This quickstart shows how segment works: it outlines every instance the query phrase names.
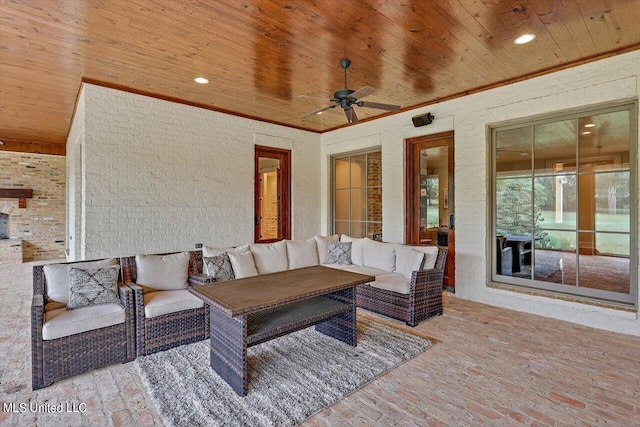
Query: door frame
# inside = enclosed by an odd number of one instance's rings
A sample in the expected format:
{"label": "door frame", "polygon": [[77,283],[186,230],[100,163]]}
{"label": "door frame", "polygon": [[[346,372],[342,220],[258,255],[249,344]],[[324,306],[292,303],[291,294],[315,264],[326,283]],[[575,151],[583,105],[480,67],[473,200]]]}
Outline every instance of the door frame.
{"label": "door frame", "polygon": [[443,146],[448,146],[448,188],[449,208],[447,221],[449,225],[447,262],[445,268],[445,285],[453,287],[455,283],[455,223],[451,223],[451,215],[455,215],[454,197],[455,193],[454,180],[454,130],[440,133],[405,139],[405,243],[418,245],[420,240],[419,229],[419,203],[416,197],[413,197],[419,189],[419,172],[420,165],[419,150]]}
{"label": "door frame", "polygon": [[[269,243],[287,239],[291,239],[291,150],[255,145],[254,166],[254,243]],[[281,180],[278,187],[279,229],[279,238],[273,239],[260,239],[260,223],[258,215],[260,211],[260,187],[259,158],[272,158],[280,160],[280,170],[279,177]]]}

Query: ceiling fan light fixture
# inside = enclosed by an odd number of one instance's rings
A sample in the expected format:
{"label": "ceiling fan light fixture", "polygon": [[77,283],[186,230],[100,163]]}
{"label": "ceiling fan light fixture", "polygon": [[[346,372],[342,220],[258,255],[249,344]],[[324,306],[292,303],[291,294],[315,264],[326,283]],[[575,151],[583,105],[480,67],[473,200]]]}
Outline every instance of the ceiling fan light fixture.
{"label": "ceiling fan light fixture", "polygon": [[523,34],[514,40],[514,44],[516,44],[520,45],[528,43],[535,39],[537,37],[533,34]]}
{"label": "ceiling fan light fixture", "polygon": [[203,77],[197,77],[193,80],[197,83],[201,84],[205,84],[209,83],[209,80]]}
{"label": "ceiling fan light fixture", "polygon": [[400,105],[395,105],[382,103],[362,101],[360,99],[373,94],[377,91],[370,86],[365,86],[355,91],[348,88],[347,77],[347,70],[352,62],[347,59],[340,60],[340,66],[344,71],[344,88],[334,92],[333,97],[327,100],[333,104],[305,114],[301,118],[303,119],[322,114],[326,110],[339,107],[344,110],[348,123],[353,124],[358,123],[359,120],[353,107],[362,107],[392,111],[397,111],[401,109]]}

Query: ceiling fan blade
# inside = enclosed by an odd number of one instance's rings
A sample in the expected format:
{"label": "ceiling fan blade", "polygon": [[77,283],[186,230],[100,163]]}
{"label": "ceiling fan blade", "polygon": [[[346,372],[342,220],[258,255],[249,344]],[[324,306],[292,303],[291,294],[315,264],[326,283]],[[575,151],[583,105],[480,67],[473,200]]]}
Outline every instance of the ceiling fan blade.
{"label": "ceiling fan blade", "polygon": [[355,111],[353,108],[349,108],[344,110],[345,112],[345,114],[349,123],[354,124],[359,122],[357,121],[359,121]]}
{"label": "ceiling fan blade", "polygon": [[358,106],[370,108],[380,109],[390,111],[396,111],[400,109],[401,107],[397,105],[395,105],[387,104],[363,101],[358,103]]}
{"label": "ceiling fan blade", "polygon": [[374,88],[367,86],[366,86],[349,95],[349,97],[357,99],[359,99],[377,92]]}
{"label": "ceiling fan blade", "polygon": [[302,119],[315,115],[319,114],[326,110],[333,108],[334,108],[338,105],[336,104],[337,105],[332,105],[324,107],[301,116]]}

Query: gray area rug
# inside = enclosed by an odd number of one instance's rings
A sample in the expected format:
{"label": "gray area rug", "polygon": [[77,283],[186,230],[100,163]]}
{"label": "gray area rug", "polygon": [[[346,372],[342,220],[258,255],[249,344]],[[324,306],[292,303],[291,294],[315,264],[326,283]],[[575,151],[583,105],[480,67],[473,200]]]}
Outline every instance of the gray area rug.
{"label": "gray area rug", "polygon": [[358,347],[352,347],[315,331],[313,327],[249,348],[249,391],[247,397],[241,398],[210,368],[209,359],[208,340],[137,358],[135,363],[165,424],[172,426],[288,426],[297,424],[407,360],[411,359],[433,345],[430,341],[366,319],[358,319]]}

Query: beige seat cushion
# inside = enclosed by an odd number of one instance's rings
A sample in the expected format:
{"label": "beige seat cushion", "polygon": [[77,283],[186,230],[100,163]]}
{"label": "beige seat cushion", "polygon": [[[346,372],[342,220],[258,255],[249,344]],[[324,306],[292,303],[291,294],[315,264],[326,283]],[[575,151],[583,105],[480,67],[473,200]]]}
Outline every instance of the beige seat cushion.
{"label": "beige seat cushion", "polygon": [[45,265],[43,269],[46,281],[46,290],[49,303],[53,302],[58,303],[58,307],[68,305],[70,287],[69,272],[70,268],[85,269],[89,269],[102,268],[116,265],[118,261],[114,258],[96,261],[80,262],[68,264],[51,264]]}
{"label": "beige seat cushion", "polygon": [[114,303],[109,303],[78,308],[71,310],[64,308],[57,309],[46,312],[44,316],[44,323],[42,333],[44,340],[51,340],[80,333],[115,325],[120,324],[125,322],[125,310],[120,304]]}
{"label": "beige seat cushion", "polygon": [[352,268],[357,266],[352,265],[338,264],[321,264],[321,266],[327,267],[335,269],[347,271],[351,271],[351,267]]}
{"label": "beige seat cushion", "polygon": [[203,301],[190,293],[188,290],[170,290],[168,291],[160,291],[148,292],[144,294],[145,318],[152,318],[163,315],[190,309],[200,308],[204,305]]}
{"label": "beige seat cushion", "polygon": [[388,272],[381,270],[368,267],[361,267],[353,264],[349,265],[335,264],[323,264],[323,266],[341,270],[348,271],[356,273],[368,275],[376,277],[382,275],[389,274]]}
{"label": "beige seat cushion", "polygon": [[382,270],[374,268],[368,267],[362,267],[354,265],[352,265],[350,270],[349,271],[356,273],[368,275],[377,277],[382,275],[389,274],[389,272]]}
{"label": "beige seat cushion", "polygon": [[410,286],[411,280],[407,278],[401,274],[395,273],[388,273],[376,277],[375,281],[368,284],[373,287],[386,290],[395,292],[406,295],[410,293]]}

